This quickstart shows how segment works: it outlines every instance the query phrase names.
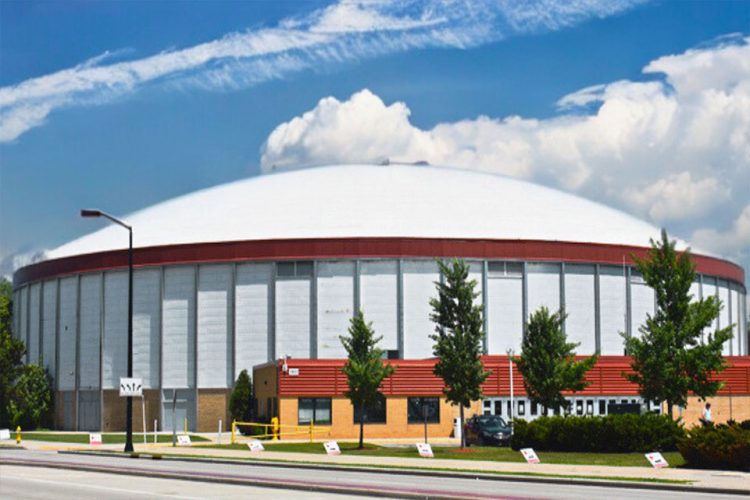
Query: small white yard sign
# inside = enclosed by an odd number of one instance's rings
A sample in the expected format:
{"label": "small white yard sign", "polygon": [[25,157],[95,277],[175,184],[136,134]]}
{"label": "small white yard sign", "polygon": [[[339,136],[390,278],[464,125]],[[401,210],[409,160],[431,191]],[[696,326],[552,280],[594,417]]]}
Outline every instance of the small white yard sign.
{"label": "small white yard sign", "polygon": [[669,467],[668,462],[664,458],[659,452],[653,452],[645,454],[645,455],[648,460],[654,468],[660,468]]}
{"label": "small white yard sign", "polygon": [[431,448],[431,445],[427,443],[416,443],[417,448],[420,456],[427,458],[432,458],[434,457],[433,452]]}
{"label": "small white yard sign", "polygon": [[181,446],[190,446],[191,444],[191,440],[189,435],[178,435],[177,438],[177,444]]}
{"label": "small white yard sign", "polygon": [[260,441],[258,440],[250,440],[252,441],[248,442],[248,446],[251,452],[256,453],[264,451],[264,447]]}
{"label": "small white yard sign", "polygon": [[90,433],[89,436],[89,444],[92,445],[101,445],[102,443],[102,435],[99,433]]}
{"label": "small white yard sign", "polygon": [[324,442],[324,447],[328,455],[338,455],[341,453],[340,450],[338,443],[335,441]]}
{"label": "small white yard sign", "polygon": [[526,459],[527,463],[534,464],[540,463],[540,460],[533,449],[531,448],[524,448],[526,449],[521,449],[520,451],[524,457]]}
{"label": "small white yard sign", "polygon": [[0,429],[0,440],[9,440],[11,439],[10,434],[10,430],[8,429]]}

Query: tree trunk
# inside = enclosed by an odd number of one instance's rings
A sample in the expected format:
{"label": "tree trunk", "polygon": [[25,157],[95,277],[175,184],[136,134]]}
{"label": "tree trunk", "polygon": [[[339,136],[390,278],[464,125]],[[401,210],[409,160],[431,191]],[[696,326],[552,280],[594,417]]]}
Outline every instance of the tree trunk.
{"label": "tree trunk", "polygon": [[466,440],[466,438],[464,430],[464,407],[461,403],[460,408],[460,434],[461,432],[460,446],[462,449],[465,448]]}
{"label": "tree trunk", "polygon": [[671,401],[667,400],[667,405],[668,413],[670,420],[673,420],[673,406]]}
{"label": "tree trunk", "polygon": [[364,403],[360,403],[360,414],[359,425],[360,429],[359,438],[359,449],[364,449],[363,442],[364,419],[364,413],[365,407]]}

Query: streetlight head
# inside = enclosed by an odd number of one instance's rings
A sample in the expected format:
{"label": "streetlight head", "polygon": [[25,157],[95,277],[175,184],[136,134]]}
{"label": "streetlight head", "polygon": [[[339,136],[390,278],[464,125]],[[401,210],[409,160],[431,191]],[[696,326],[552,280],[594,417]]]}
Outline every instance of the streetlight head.
{"label": "streetlight head", "polygon": [[100,217],[102,214],[100,210],[86,209],[82,209],[80,212],[81,217]]}

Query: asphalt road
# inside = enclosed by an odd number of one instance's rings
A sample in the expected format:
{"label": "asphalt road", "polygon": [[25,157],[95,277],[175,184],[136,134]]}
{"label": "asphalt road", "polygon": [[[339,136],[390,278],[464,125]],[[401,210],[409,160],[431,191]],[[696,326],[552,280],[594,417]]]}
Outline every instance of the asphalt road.
{"label": "asphalt road", "polygon": [[[0,498],[231,498],[270,495],[274,498],[342,498],[339,494],[354,496],[373,495],[396,498],[444,498],[569,499],[592,498],[623,499],[701,499],[718,498],[715,494],[614,487],[510,481],[499,478],[485,479],[411,475],[385,472],[331,471],[302,467],[287,467],[247,464],[218,464],[177,461],[61,454],[46,452],[0,450]],[[720,495],[721,499],[745,498],[741,496]]]}

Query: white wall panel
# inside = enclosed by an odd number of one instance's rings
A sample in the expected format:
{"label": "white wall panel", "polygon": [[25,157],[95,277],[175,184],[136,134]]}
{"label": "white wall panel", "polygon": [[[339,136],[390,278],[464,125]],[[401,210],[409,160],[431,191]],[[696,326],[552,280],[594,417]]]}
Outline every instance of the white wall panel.
{"label": "white wall panel", "polygon": [[729,299],[732,305],[731,317],[729,319],[732,324],[732,354],[736,356],[742,355],[742,339],[740,336],[740,295],[736,288],[732,287],[730,291]]}
{"label": "white wall panel", "polygon": [[[713,277],[703,276],[702,293],[702,297],[704,300],[710,297],[717,297],[716,279]],[[703,335],[705,339],[709,333],[713,334],[718,326],[718,317],[712,326],[705,328]]]}
{"label": "white wall panel", "polygon": [[653,316],[655,307],[655,294],[653,289],[644,283],[642,279],[634,278],[631,281],[631,335],[640,337],[641,335],[639,328],[645,324],[648,314]]}
{"label": "white wall panel", "polygon": [[429,304],[430,298],[438,296],[435,284],[440,278],[437,263],[430,261],[403,261],[403,301],[404,349],[403,358],[408,359],[419,359],[433,356],[433,341],[428,337],[435,333],[435,324],[429,319],[432,309]]}
{"label": "white wall panel", "polygon": [[[159,307],[161,296],[161,269],[138,269],[134,271],[133,282],[133,377],[142,377],[145,388],[159,388],[159,375],[160,348],[159,341],[160,315]],[[190,338],[192,343],[194,337],[194,322],[191,314],[191,324]],[[190,371],[194,368],[194,357],[191,357]],[[191,342],[190,352],[194,351]],[[176,274],[180,275],[182,268]],[[191,295],[191,305],[194,306]]]}
{"label": "white wall panel", "polygon": [[58,358],[60,365],[58,369],[58,390],[75,390],[76,358],[77,303],[77,277],[67,277],[60,280],[60,290],[59,347]]}
{"label": "white wall panel", "polygon": [[170,267],[165,269],[164,276],[163,324],[162,341],[163,373],[162,388],[185,388],[194,386],[195,354],[195,269],[191,267]]}
{"label": "white wall panel", "polygon": [[80,322],[79,345],[79,389],[92,389],[99,388],[100,365],[101,309],[101,275],[85,275],[81,277],[80,286]]}
{"label": "white wall panel", "polygon": [[[18,298],[19,317],[17,337],[22,340],[25,347],[28,343],[28,332],[29,314],[28,301],[29,287],[27,286],[22,288]],[[24,361],[28,363],[28,355],[24,355]]]}
{"label": "white wall panel", "polygon": [[596,348],[595,315],[595,271],[594,266],[587,266],[565,265],[565,297],[567,318],[566,319],[566,334],[569,342],[581,343],[575,352],[579,354],[590,354],[595,352]]}
{"label": "white wall panel", "polygon": [[523,336],[523,283],[521,278],[488,278],[488,354],[505,354],[508,348],[512,348],[519,353]]}
{"label": "white wall panel", "polygon": [[197,318],[198,366],[198,388],[223,388],[230,387],[232,374],[231,369],[231,293],[232,266],[227,265],[199,266],[198,305]]}
{"label": "white wall panel", "polygon": [[748,325],[748,310],[746,294],[742,292],[739,297],[743,320],[740,323],[740,334],[742,341],[742,355],[750,355],[750,348],[748,336],[748,328],[750,325]]}
{"label": "white wall panel", "polygon": [[689,292],[690,293],[692,297],[692,301],[695,302],[699,301],[701,298],[700,283],[696,281],[691,284],[691,286]]}
{"label": "white wall panel", "polygon": [[30,304],[29,311],[29,338],[27,346],[28,358],[30,363],[38,364],[40,353],[41,320],[40,313],[40,301],[41,283],[36,283],[30,286],[30,295],[29,300]]}
{"label": "white wall panel", "polygon": [[311,280],[307,278],[300,279],[277,279],[275,284],[276,356],[280,358],[286,355],[296,358],[310,358],[310,302]]}
{"label": "white wall panel", "polygon": [[57,284],[56,280],[44,282],[43,287],[42,335],[42,354],[44,365],[55,378],[56,358],[56,321],[57,299]]}
{"label": "white wall panel", "polygon": [[128,272],[115,271],[106,273],[104,277],[104,319],[102,373],[102,388],[107,389],[119,388],[119,378],[127,376],[127,339],[128,289]]}
{"label": "white wall panel", "polygon": [[235,335],[236,364],[234,378],[245,368],[252,375],[252,366],[268,361],[268,345],[271,322],[270,309],[270,292],[272,264],[251,264],[237,265],[236,277],[235,300],[236,306]]}
{"label": "white wall panel", "polygon": [[[719,316],[719,328],[723,329],[730,326],[730,311],[729,313],[730,306],[729,299],[730,301],[729,291],[726,281],[719,281],[719,298],[721,302],[721,310]],[[724,343],[722,347],[722,353],[725,355],[730,355],[731,351],[731,340]]]}
{"label": "white wall panel", "polygon": [[383,350],[398,350],[398,292],[397,261],[363,261],[360,266],[360,306],[367,321],[372,323],[376,335],[383,337],[379,345]]}
{"label": "white wall panel", "polygon": [[559,265],[553,264],[538,264],[535,263],[527,265],[528,293],[528,306],[527,310],[529,317],[544,305],[551,313],[557,312],[560,306],[560,269]]}
{"label": "white wall panel", "polygon": [[600,302],[601,355],[624,355],[624,343],[620,333],[626,331],[626,281],[621,267],[601,266],[599,280]]}
{"label": "white wall panel", "polygon": [[[317,351],[317,358],[346,358],[346,352],[340,341],[339,336],[346,336],[353,312],[354,298],[354,262],[319,262],[317,276],[317,338],[318,342]],[[366,317],[366,321],[371,321]]]}

